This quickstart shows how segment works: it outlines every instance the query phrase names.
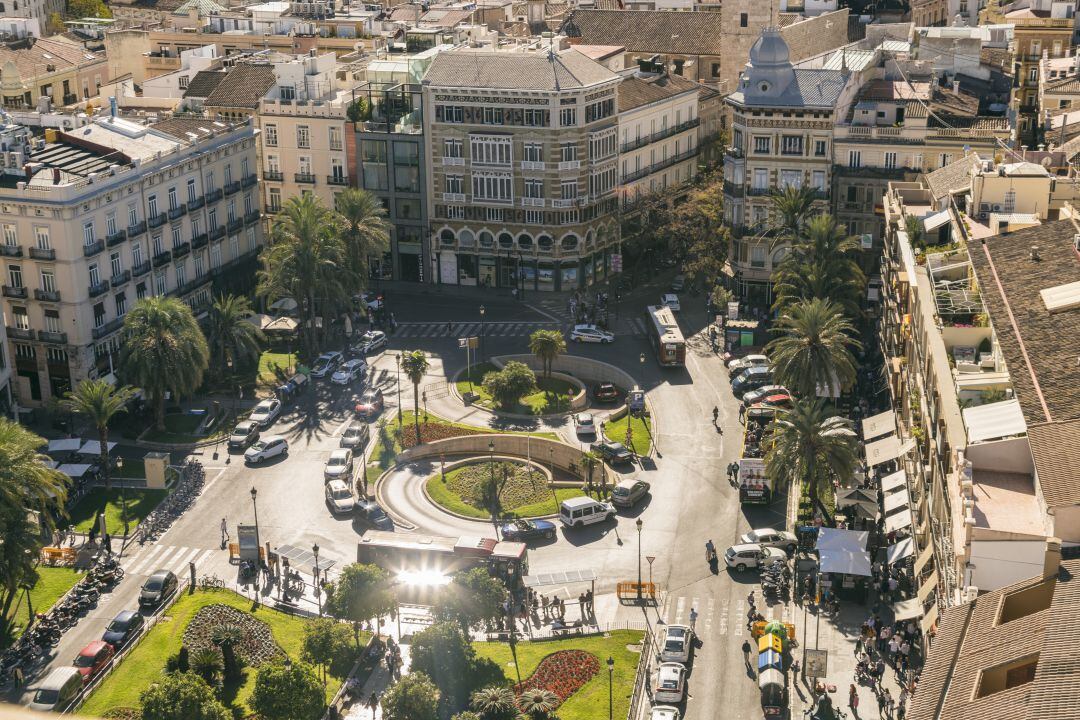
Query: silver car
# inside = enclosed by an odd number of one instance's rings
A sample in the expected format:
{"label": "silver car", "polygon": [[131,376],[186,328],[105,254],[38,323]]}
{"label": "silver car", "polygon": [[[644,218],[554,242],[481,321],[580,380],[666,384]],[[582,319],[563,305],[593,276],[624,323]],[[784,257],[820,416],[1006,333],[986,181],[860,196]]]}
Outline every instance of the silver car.
{"label": "silver car", "polygon": [[785,530],[776,530],[769,528],[753,529],[740,537],[740,542],[744,544],[757,544],[766,547],[771,547],[783,549],[790,554],[798,547],[798,540],[794,534]]}

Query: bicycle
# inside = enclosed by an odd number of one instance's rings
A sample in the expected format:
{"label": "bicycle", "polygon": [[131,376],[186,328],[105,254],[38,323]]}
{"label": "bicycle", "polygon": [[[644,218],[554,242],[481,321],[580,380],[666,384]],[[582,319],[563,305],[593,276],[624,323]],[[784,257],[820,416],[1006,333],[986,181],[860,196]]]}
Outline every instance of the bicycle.
{"label": "bicycle", "polygon": [[201,590],[220,589],[225,589],[225,581],[215,575],[209,574],[204,574],[199,580],[199,586]]}

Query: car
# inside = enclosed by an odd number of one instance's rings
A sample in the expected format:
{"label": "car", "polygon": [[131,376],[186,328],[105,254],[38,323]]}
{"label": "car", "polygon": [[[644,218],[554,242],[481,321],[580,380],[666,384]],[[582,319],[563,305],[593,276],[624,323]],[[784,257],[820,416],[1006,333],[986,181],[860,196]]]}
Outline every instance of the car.
{"label": "car", "polygon": [[356,405],[354,410],[356,415],[367,418],[373,417],[381,412],[384,408],[384,398],[383,393],[380,389],[370,388],[363,392]]}
{"label": "car", "polygon": [[336,351],[332,351],[323,354],[318,357],[313,364],[310,375],[315,378],[323,378],[332,373],[340,366],[344,359],[342,353]]}
{"label": "car", "polygon": [[727,366],[730,378],[738,375],[743,371],[751,367],[763,366],[767,367],[770,364],[767,356],[763,354],[752,354],[733,359],[728,362]]}
{"label": "car", "polygon": [[282,409],[281,401],[275,398],[261,401],[255,407],[250,414],[249,419],[257,423],[259,427],[264,429],[270,427],[277,419],[281,413]]}
{"label": "car", "polygon": [[656,702],[671,702],[678,703],[682,701],[685,695],[686,667],[680,663],[666,662],[659,665],[657,672],[656,683],[653,697]]}
{"label": "car", "polygon": [[363,377],[367,370],[367,363],[361,359],[353,359],[342,364],[333,374],[331,378],[331,382],[338,385],[348,385]]}
{"label": "car", "polygon": [[689,661],[693,644],[694,632],[688,625],[670,624],[667,628],[661,650],[661,661],[666,662],[676,662],[686,665]]}
{"label": "car", "polygon": [[574,416],[575,430],[578,435],[596,435],[596,426],[595,421],[592,415],[588,413],[579,413]]}
{"label": "car", "polygon": [[244,458],[246,463],[252,464],[262,462],[278,456],[287,456],[289,450],[287,440],[281,436],[267,436],[261,438],[245,451]]}
{"label": "car", "polygon": [[78,668],[67,666],[54,668],[38,687],[27,709],[40,712],[63,711],[71,704],[83,688],[83,677]]}
{"label": "car", "polygon": [[620,398],[620,392],[615,384],[608,382],[603,382],[596,384],[593,388],[593,396],[595,401],[600,402],[617,402]]}
{"label": "car", "polygon": [[742,395],[742,400],[743,404],[748,406],[753,405],[759,402],[764,398],[774,394],[781,393],[790,394],[788,390],[782,385],[772,384],[753,390]]}
{"label": "car", "polygon": [[628,463],[633,461],[633,454],[621,443],[602,440],[590,444],[590,450],[598,455],[604,460],[612,464],[623,463]]}
{"label": "car", "polygon": [[649,720],[681,720],[681,714],[677,707],[666,706],[655,706],[651,708]]}
{"label": "car", "polygon": [[788,393],[775,393],[762,398],[758,403],[763,406],[783,408],[791,407],[792,399]]}
{"label": "car", "polygon": [[335,479],[326,484],[325,492],[326,500],[333,514],[347,514],[352,512],[355,506],[355,502],[352,491],[347,483],[339,479]]}
{"label": "car", "polygon": [[238,423],[234,428],[228,440],[228,445],[229,449],[243,450],[258,439],[260,435],[260,426],[258,422],[253,420],[246,420]]}
{"label": "car", "polygon": [[618,507],[631,507],[648,494],[650,490],[650,483],[640,480],[630,479],[626,479],[621,481],[612,489],[611,500],[612,504]]}
{"label": "car", "polygon": [[615,339],[615,335],[594,325],[588,324],[583,324],[579,325],[575,325],[570,335],[570,340],[578,342],[587,342],[608,344],[613,343]]}
{"label": "car", "polygon": [[727,566],[741,572],[747,568],[763,566],[786,562],[787,554],[782,550],[772,547],[764,547],[756,543],[736,544],[727,549],[724,556]]}
{"label": "car", "polygon": [[798,540],[794,533],[784,530],[776,530],[769,528],[760,528],[749,531],[740,537],[740,542],[744,544],[757,544],[766,547],[781,548],[790,554],[794,552],[798,545]]}
{"label": "car", "polygon": [[353,466],[353,455],[351,449],[342,449],[340,448],[332,451],[324,468],[324,481],[329,481],[337,479],[343,480],[351,482]]}
{"label": "car", "polygon": [[685,275],[680,273],[675,276],[672,281],[670,288],[673,292],[677,293],[683,291],[685,287],[686,277]]}
{"label": "car", "polygon": [[537,538],[550,539],[556,537],[556,527],[554,523],[544,520],[517,519],[500,527],[503,540],[518,541],[524,541]]}
{"label": "car", "polygon": [[615,517],[615,507],[609,503],[598,501],[586,496],[577,496],[563,500],[560,504],[559,520],[567,527],[580,528],[586,525],[608,521]]}
{"label": "car", "polygon": [[358,354],[362,355],[366,355],[371,353],[378,349],[387,345],[387,336],[383,331],[371,330],[363,333],[357,340],[352,349]]}
{"label": "car", "polygon": [[357,503],[357,508],[360,516],[366,523],[377,529],[386,530],[394,530],[394,524],[392,519],[388,516],[383,508],[376,502]]}
{"label": "car", "polygon": [[737,395],[740,395],[773,382],[773,375],[770,367],[766,366],[755,366],[745,370],[733,380],[732,385],[733,392]]}
{"label": "car", "polygon": [[354,423],[344,430],[339,443],[340,447],[347,448],[365,447],[369,439],[370,435],[369,425],[362,423]]}
{"label": "car", "polygon": [[668,293],[661,296],[661,305],[669,308],[674,312],[681,312],[681,306],[680,301],[677,295],[673,293]]}
{"label": "car", "polygon": [[107,627],[101,639],[111,645],[116,649],[119,649],[138,634],[144,623],[144,617],[136,611],[126,610],[117,614]]}
{"label": "car", "polygon": [[370,291],[355,295],[352,299],[355,305],[359,308],[365,307],[373,311],[377,311],[382,307],[383,295]]}
{"label": "car", "polygon": [[178,580],[174,573],[166,569],[158,569],[146,579],[140,591],[139,602],[140,607],[157,607],[175,591],[178,585]]}

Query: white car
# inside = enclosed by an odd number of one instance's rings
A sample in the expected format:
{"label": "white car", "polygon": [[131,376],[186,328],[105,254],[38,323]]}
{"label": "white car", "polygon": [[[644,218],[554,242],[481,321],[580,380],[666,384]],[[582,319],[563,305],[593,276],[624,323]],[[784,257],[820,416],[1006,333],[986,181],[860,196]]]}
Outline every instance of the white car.
{"label": "white car", "polygon": [[609,344],[614,342],[615,338],[614,334],[590,324],[584,324],[580,325],[576,325],[571,332],[570,337],[572,341],[580,342],[587,342]]}
{"label": "white car", "polygon": [[259,427],[265,429],[272,425],[281,413],[282,405],[278,399],[269,399],[262,401],[256,405],[249,417],[251,421],[258,423]]}
{"label": "white car", "polygon": [[361,335],[353,347],[354,351],[361,354],[368,354],[381,347],[385,347],[387,343],[387,338],[385,333],[381,331],[367,331]]}
{"label": "white car", "polygon": [[331,382],[338,385],[348,385],[355,381],[358,377],[362,377],[366,373],[367,365],[365,361],[361,359],[354,359],[346,362],[339,367],[333,374],[331,378]]}
{"label": "white car", "polygon": [[333,480],[326,485],[325,494],[327,502],[333,514],[347,514],[353,511],[355,504],[355,500],[351,490],[346,482],[339,480]]}
{"label": "white car", "polygon": [[575,430],[577,434],[592,435],[596,435],[596,427],[594,417],[588,413],[581,413],[574,416]]}
{"label": "white car", "polygon": [[666,662],[675,662],[685,664],[689,663],[694,634],[693,630],[689,626],[673,624],[667,626],[664,642],[661,648],[661,661]]}
{"label": "white car", "polygon": [[318,357],[313,364],[310,375],[315,378],[323,378],[332,373],[344,360],[342,353],[335,351],[322,354]]}
{"label": "white car", "polygon": [[741,572],[747,568],[758,567],[786,562],[788,558],[786,552],[778,548],[770,547],[764,547],[755,543],[733,545],[727,549],[724,556],[727,566]]}
{"label": "white car", "polygon": [[650,710],[649,720],[681,720],[681,713],[677,708],[670,706],[655,706]]}
{"label": "white car", "polygon": [[665,662],[658,667],[654,697],[654,701],[678,703],[682,701],[685,695],[686,668],[681,663]]}
{"label": "white car", "polygon": [[345,429],[339,442],[340,447],[345,448],[349,448],[362,447],[366,445],[369,438],[370,431],[368,425],[363,423],[355,423]]}
{"label": "white car", "polygon": [[734,359],[728,362],[728,366],[729,375],[733,377],[747,369],[759,366],[765,367],[769,366],[769,360],[767,356],[763,354],[751,354],[742,357]]}
{"label": "white car", "polygon": [[795,535],[788,531],[780,531],[769,528],[761,528],[752,530],[741,536],[740,541],[744,544],[757,544],[770,547],[779,548],[790,554],[798,547],[798,541]]}
{"label": "white car", "polygon": [[339,480],[351,481],[353,465],[353,455],[351,449],[339,449],[332,451],[324,469],[324,481]]}
{"label": "white car", "polygon": [[756,390],[745,393],[742,397],[742,402],[748,406],[753,405],[770,396],[781,393],[791,395],[787,388],[781,385],[772,384],[764,386]]}
{"label": "white car", "polygon": [[245,451],[244,458],[246,463],[255,463],[262,462],[275,457],[288,455],[288,444],[286,438],[279,436],[266,436],[258,440],[249,448]]}
{"label": "white car", "polygon": [[668,293],[661,296],[661,305],[668,307],[674,312],[681,312],[681,306],[680,301],[677,295],[673,293]]}

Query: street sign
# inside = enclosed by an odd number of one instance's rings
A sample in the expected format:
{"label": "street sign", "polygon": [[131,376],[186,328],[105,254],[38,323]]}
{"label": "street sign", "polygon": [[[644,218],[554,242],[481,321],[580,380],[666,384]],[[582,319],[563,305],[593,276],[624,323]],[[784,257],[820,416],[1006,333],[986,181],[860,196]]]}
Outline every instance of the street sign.
{"label": "street sign", "polygon": [[827,677],[828,651],[817,649],[807,649],[804,653],[804,672],[806,676],[816,679],[820,678]]}
{"label": "street sign", "polygon": [[732,320],[739,320],[739,301],[728,302],[728,318]]}
{"label": "street sign", "polygon": [[657,556],[645,556],[646,561],[651,565],[655,560]]}

